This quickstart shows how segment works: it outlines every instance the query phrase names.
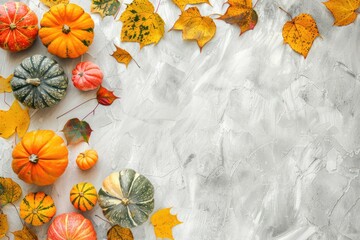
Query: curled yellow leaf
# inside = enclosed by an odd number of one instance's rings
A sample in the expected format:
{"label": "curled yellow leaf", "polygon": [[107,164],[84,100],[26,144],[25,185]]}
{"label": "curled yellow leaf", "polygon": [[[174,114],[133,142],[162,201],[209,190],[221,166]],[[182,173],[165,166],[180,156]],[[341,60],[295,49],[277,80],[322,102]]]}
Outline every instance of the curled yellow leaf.
{"label": "curled yellow leaf", "polygon": [[182,12],[185,9],[186,5],[191,4],[198,4],[205,3],[210,4],[209,0],[172,0],[181,10]]}
{"label": "curled yellow leaf", "polygon": [[129,228],[124,228],[118,225],[114,225],[108,230],[107,235],[107,240],[134,240],[133,234]]}
{"label": "curled yellow leaf", "polygon": [[7,219],[7,215],[5,214],[0,214],[0,238],[1,238],[5,237],[7,232],[9,228],[8,222]]}
{"label": "curled yellow leaf", "polygon": [[24,226],[22,230],[20,230],[13,232],[13,235],[16,237],[13,239],[18,240],[38,240],[38,238],[35,233],[32,232],[28,227]]}
{"label": "curled yellow leaf", "polygon": [[0,207],[5,205],[9,203],[12,203],[18,200],[20,197],[22,193],[22,189],[21,189],[20,185],[15,182],[10,178],[8,178],[0,177]]}
{"label": "curled yellow leaf", "polygon": [[7,138],[8,138],[15,133],[15,130],[20,138],[21,137],[27,132],[30,122],[30,118],[28,109],[23,109],[17,100],[15,100],[8,111],[0,110],[0,137]]}
{"label": "curled yellow leaf", "polygon": [[11,75],[6,78],[5,78],[1,76],[0,77],[0,93],[9,92],[7,93],[12,92],[11,85],[10,87],[10,82],[13,76],[13,74],[11,74]]}
{"label": "curled yellow leaf", "polygon": [[330,0],[328,1],[323,3],[328,9],[331,12],[335,19],[334,25],[339,26],[344,26],[354,22],[358,14],[356,11],[360,6],[360,0]]}
{"label": "curled yellow leaf", "polygon": [[43,4],[49,7],[51,7],[58,4],[65,4],[69,3],[69,0],[40,0]]}
{"label": "curled yellow leaf", "polygon": [[182,30],[183,39],[188,40],[196,40],[201,51],[202,47],[213,38],[216,32],[216,26],[213,20],[209,17],[202,17],[197,7],[192,7],[183,12],[175,23],[171,30]]}

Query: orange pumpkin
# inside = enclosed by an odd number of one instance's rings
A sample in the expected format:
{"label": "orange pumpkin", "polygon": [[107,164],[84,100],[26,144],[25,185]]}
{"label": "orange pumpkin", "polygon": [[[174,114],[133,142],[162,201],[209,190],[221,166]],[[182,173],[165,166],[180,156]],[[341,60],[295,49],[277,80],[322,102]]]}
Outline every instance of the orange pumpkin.
{"label": "orange pumpkin", "polygon": [[12,166],[13,171],[18,175],[18,177],[27,183],[39,185],[40,186],[49,185],[55,182],[57,178],[63,174],[68,164],[68,151],[66,145],[61,137],[55,134],[55,132],[51,130],[39,130],[26,133],[21,141],[16,146],[13,150],[12,157],[13,157]]}
{"label": "orange pumpkin", "polygon": [[65,213],[60,215],[56,217],[48,229],[48,233],[47,240],[97,240],[97,235],[91,221],[87,219],[80,214],[72,212],[73,213]]}
{"label": "orange pumpkin", "polygon": [[97,88],[101,85],[103,78],[103,74],[99,67],[95,64],[89,61],[84,61],[86,62],[81,62],[77,64],[75,68],[72,72],[72,81],[75,87],[83,91],[88,91],[93,90]]}
{"label": "orange pumpkin", "polygon": [[0,5],[0,47],[4,49],[9,51],[16,52],[26,49],[31,46],[34,42],[37,36],[38,32],[38,19],[36,15],[25,3],[19,2],[8,2],[3,5]]}
{"label": "orange pumpkin", "polygon": [[68,4],[59,4],[52,7],[50,9],[43,17],[40,22],[39,36],[42,42],[47,48],[50,53],[62,58],[77,58],[86,52],[92,43],[94,36],[94,22],[89,14],[84,11],[81,7],[75,4],[70,3]]}
{"label": "orange pumpkin", "polygon": [[98,155],[96,151],[92,149],[89,149],[84,152],[79,154],[76,159],[76,163],[78,167],[82,170],[87,170],[91,168],[97,163],[98,159]]}
{"label": "orange pumpkin", "polygon": [[50,221],[56,212],[56,208],[53,200],[51,196],[47,195],[43,192],[36,192],[34,193],[30,193],[26,195],[20,204],[20,216],[25,222],[34,226],[39,226]]}
{"label": "orange pumpkin", "polygon": [[86,182],[80,182],[82,183],[75,184],[71,190],[70,193],[70,200],[74,207],[82,211],[87,211],[92,209],[95,205],[97,201],[97,191],[94,186],[90,183]]}

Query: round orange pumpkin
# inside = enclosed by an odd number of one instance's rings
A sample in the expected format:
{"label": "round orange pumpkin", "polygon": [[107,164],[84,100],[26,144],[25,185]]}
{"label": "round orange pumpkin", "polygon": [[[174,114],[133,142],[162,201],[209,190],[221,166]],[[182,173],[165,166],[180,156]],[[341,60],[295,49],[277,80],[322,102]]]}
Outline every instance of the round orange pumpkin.
{"label": "round orange pumpkin", "polygon": [[89,14],[84,11],[81,7],[75,4],[70,3],[68,4],[59,4],[52,7],[50,9],[43,17],[40,22],[39,36],[42,42],[47,48],[50,53],[62,58],[77,58],[86,52],[92,43],[94,36],[94,22]]}
{"label": "round orange pumpkin", "polygon": [[36,38],[38,33],[38,19],[35,13],[25,4],[21,2],[8,2],[3,5],[0,5],[0,47],[4,49],[9,51],[16,52],[26,49],[32,45]]}
{"label": "round orange pumpkin", "polygon": [[47,240],[96,240],[97,236],[91,221],[87,219],[80,214],[72,212],[73,213],[65,213],[60,215],[56,217],[48,229],[48,233]]}
{"label": "round orange pumpkin", "polygon": [[71,190],[70,193],[70,200],[74,207],[82,211],[87,211],[92,209],[95,205],[97,201],[97,191],[94,186],[90,183],[86,182],[80,182],[82,183],[75,184]]}
{"label": "round orange pumpkin", "polygon": [[98,156],[97,152],[93,149],[89,149],[84,152],[79,154],[76,159],[76,163],[78,167],[82,170],[87,170],[91,168],[96,164],[98,160]]}
{"label": "round orange pumpkin", "polygon": [[60,136],[56,135],[54,131],[50,130],[36,130],[25,134],[21,141],[17,144],[13,150],[12,157],[13,157],[12,166],[13,171],[18,175],[18,177],[27,183],[39,185],[40,186],[49,185],[55,182],[57,178],[63,174],[68,164],[68,150],[63,140]]}
{"label": "round orange pumpkin", "polygon": [[103,78],[103,74],[99,67],[95,64],[89,61],[85,61],[87,62],[80,62],[75,68],[72,72],[72,81],[75,87],[83,91],[88,91],[93,90],[97,88],[101,85]]}
{"label": "round orange pumpkin", "polygon": [[51,196],[47,195],[43,192],[37,192],[33,193],[28,193],[20,203],[20,216],[25,222],[34,226],[39,226],[45,223],[49,222],[56,213],[56,208],[53,200]]}

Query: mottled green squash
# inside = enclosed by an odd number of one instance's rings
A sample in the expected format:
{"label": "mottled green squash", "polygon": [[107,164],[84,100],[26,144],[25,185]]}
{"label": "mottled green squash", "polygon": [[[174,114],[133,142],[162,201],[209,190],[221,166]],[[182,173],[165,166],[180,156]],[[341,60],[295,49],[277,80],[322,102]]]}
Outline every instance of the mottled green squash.
{"label": "mottled green squash", "polygon": [[14,75],[10,83],[15,97],[17,99],[25,105],[31,108],[40,109],[53,106],[60,102],[60,101],[66,94],[68,83],[68,79],[64,72],[63,68],[54,60],[42,55],[34,55],[23,60],[19,66],[15,68]]}
{"label": "mottled green squash", "polygon": [[127,169],[110,174],[103,182],[102,187],[99,191],[99,204],[102,209],[105,216],[111,222],[126,228],[132,228],[140,225],[146,221],[154,208],[154,188],[150,181],[147,178],[131,169]]}

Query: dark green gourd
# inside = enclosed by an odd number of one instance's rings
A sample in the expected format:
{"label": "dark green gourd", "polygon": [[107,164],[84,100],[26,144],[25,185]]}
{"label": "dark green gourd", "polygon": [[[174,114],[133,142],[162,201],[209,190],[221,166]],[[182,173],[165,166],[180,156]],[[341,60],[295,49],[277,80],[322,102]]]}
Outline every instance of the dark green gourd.
{"label": "dark green gourd", "polygon": [[63,68],[54,60],[42,55],[34,55],[23,60],[20,65],[15,68],[14,75],[10,83],[15,98],[25,105],[31,108],[40,109],[53,106],[59,103],[61,99],[65,96],[68,84],[68,79],[64,72]]}
{"label": "dark green gourd", "polygon": [[130,228],[140,225],[146,221],[154,208],[154,188],[150,181],[147,178],[131,169],[126,169],[121,171],[110,174],[103,182],[102,187],[99,191],[99,199],[98,197],[99,204],[102,209],[105,216],[114,224],[118,224],[123,227]]}

